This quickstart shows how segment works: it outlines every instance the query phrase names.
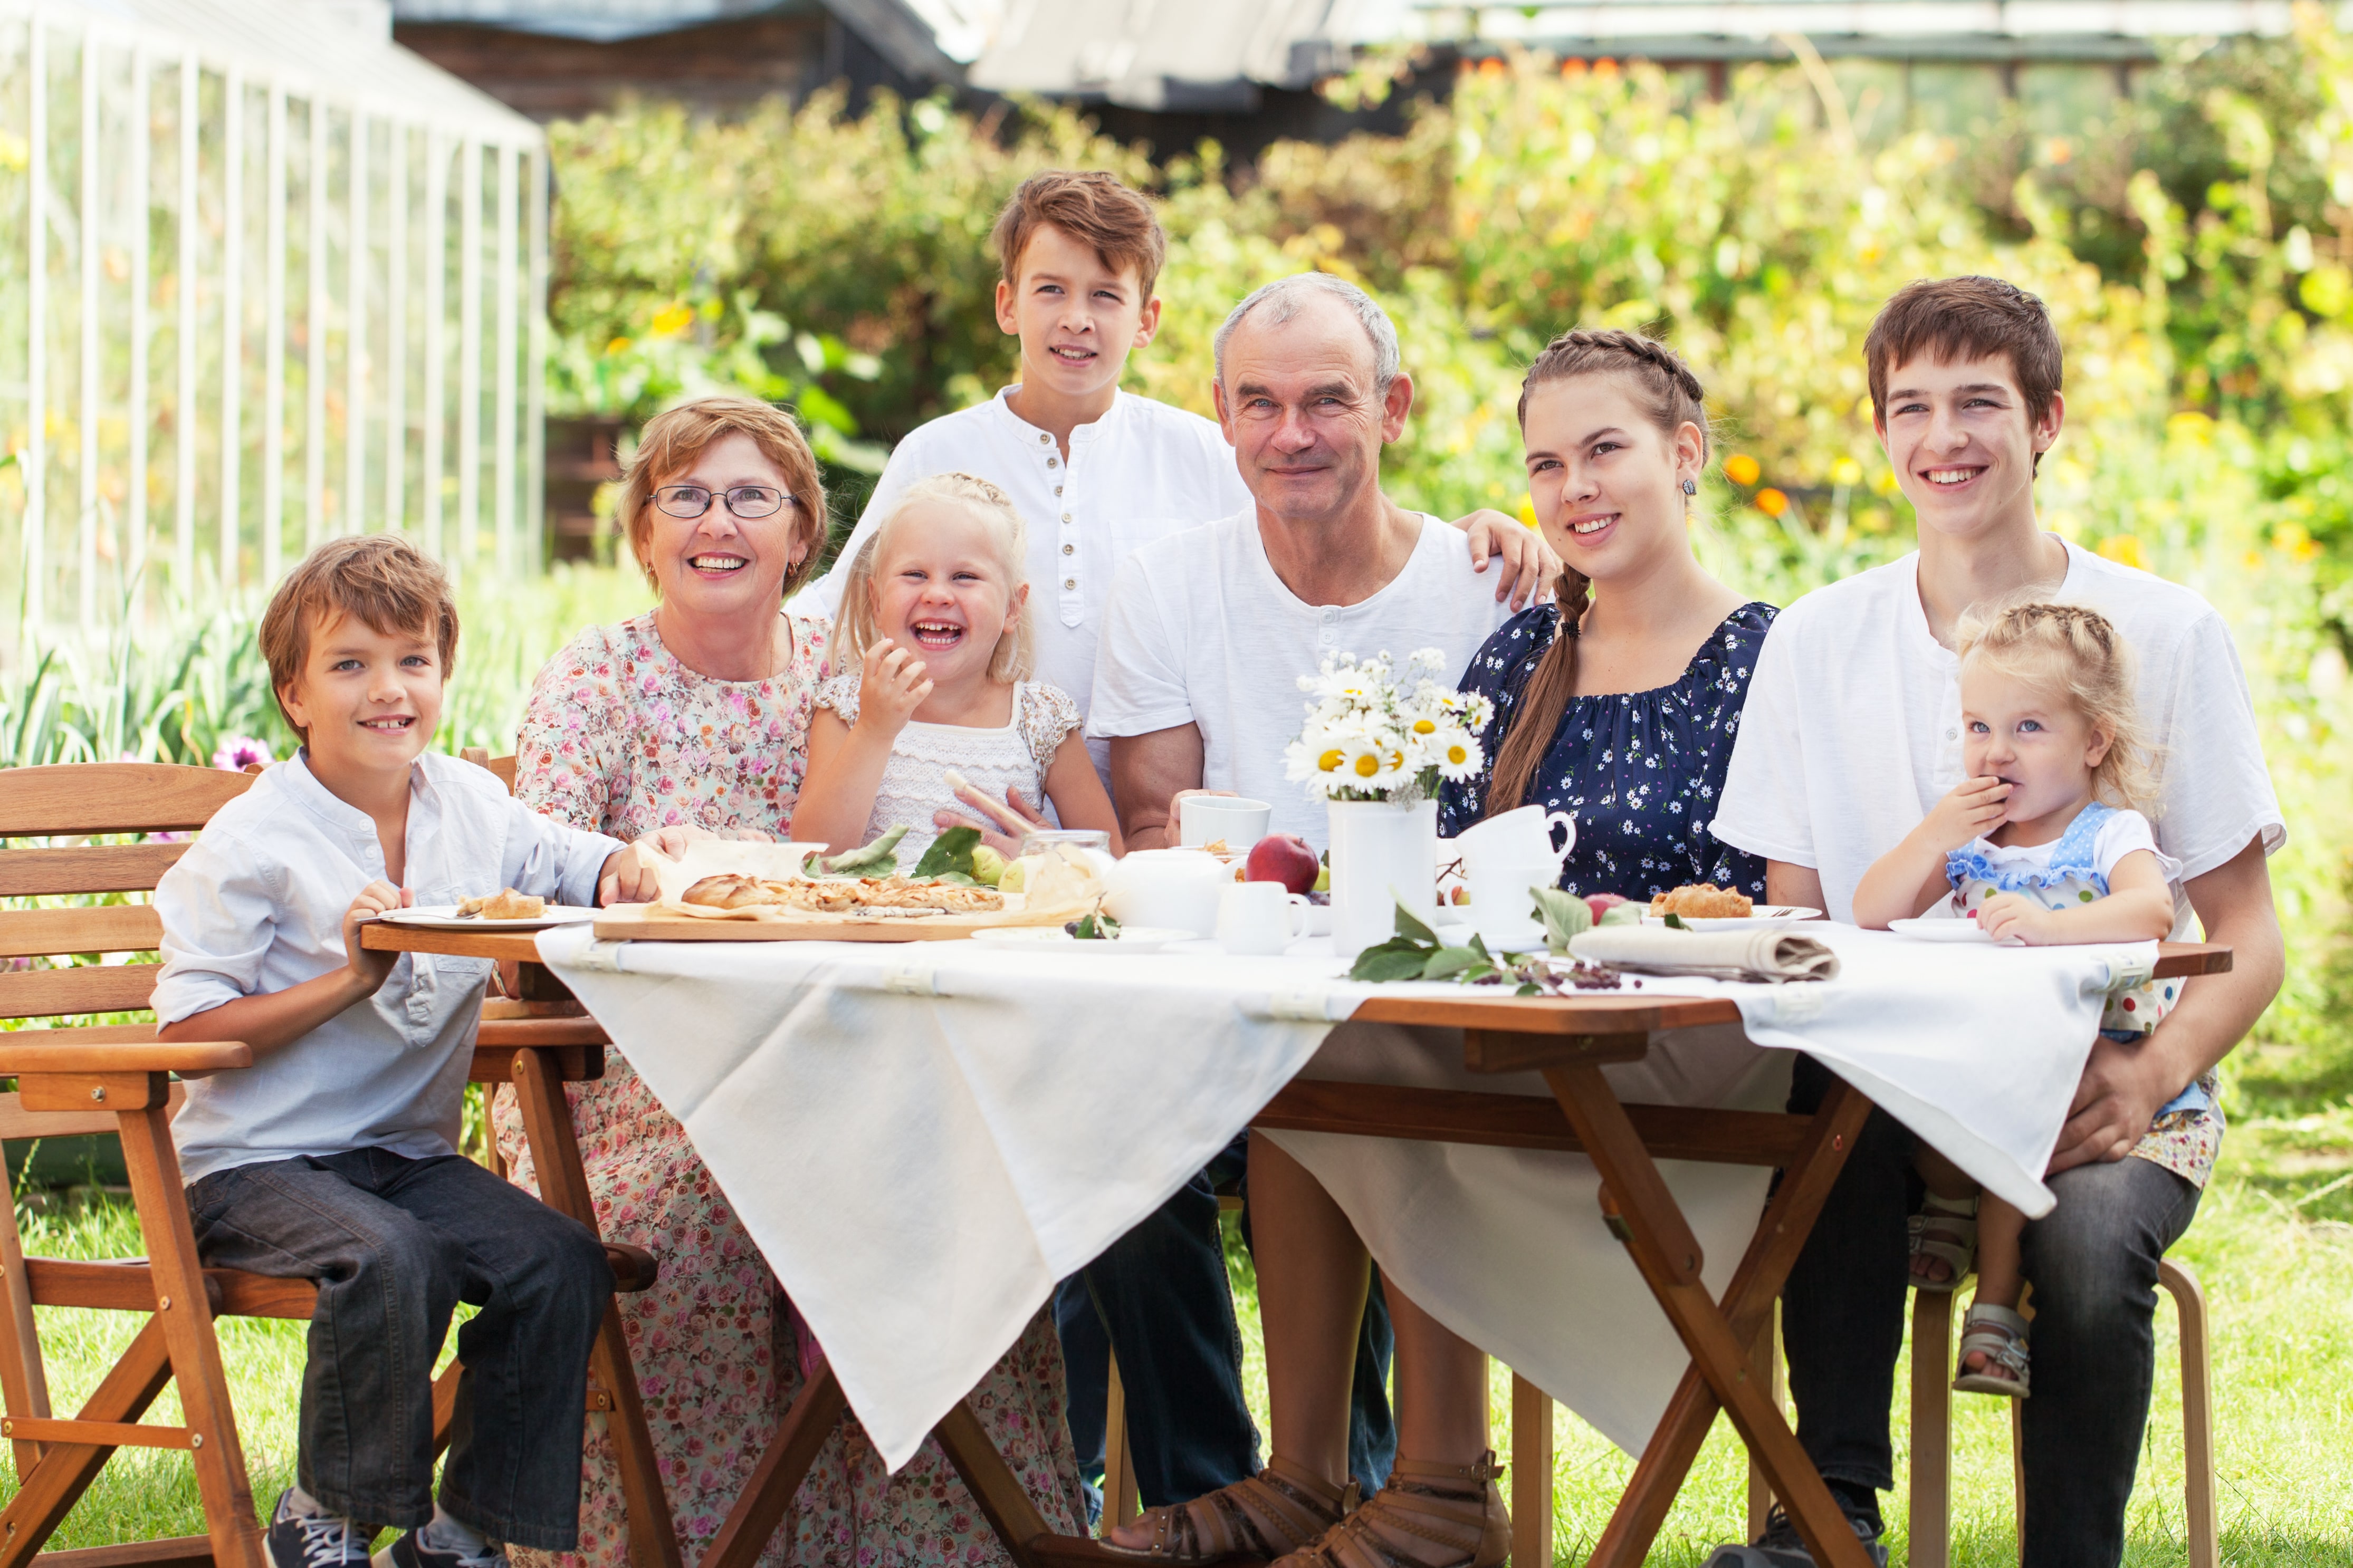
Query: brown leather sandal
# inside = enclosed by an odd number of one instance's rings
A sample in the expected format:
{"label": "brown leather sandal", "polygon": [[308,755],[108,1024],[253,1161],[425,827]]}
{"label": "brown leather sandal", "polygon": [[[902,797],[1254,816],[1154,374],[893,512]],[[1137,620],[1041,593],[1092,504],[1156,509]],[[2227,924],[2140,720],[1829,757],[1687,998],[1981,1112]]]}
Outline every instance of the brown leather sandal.
{"label": "brown leather sandal", "polygon": [[1272,1568],[1498,1568],[1510,1553],[1512,1522],[1495,1480],[1504,1473],[1491,1449],[1473,1466],[1451,1466],[1398,1460],[1383,1490],[1303,1550],[1279,1559]]}
{"label": "brown leather sandal", "polygon": [[1154,1528],[1150,1545],[1140,1549],[1119,1546],[1106,1539],[1099,1543],[1103,1550],[1139,1561],[1173,1564],[1203,1564],[1244,1552],[1270,1559],[1299,1550],[1327,1531],[1358,1505],[1358,1489],[1353,1480],[1339,1489],[1277,1455],[1257,1475],[1183,1503],[1147,1510],[1139,1520]]}

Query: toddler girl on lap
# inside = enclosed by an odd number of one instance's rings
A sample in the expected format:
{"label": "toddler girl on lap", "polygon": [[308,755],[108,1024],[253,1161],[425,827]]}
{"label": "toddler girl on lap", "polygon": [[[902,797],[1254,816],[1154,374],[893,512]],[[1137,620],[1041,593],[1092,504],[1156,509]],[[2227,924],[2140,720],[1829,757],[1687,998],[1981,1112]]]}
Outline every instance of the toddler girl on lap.
{"label": "toddler girl on lap", "polygon": [[934,837],[934,818],[972,809],[957,790],[1018,803],[1025,816],[1050,799],[1062,826],[1108,831],[1114,854],[1122,847],[1114,812],[1080,734],[1081,716],[1072,698],[1056,687],[1028,679],[1032,666],[1023,521],[1001,489],[969,475],[950,472],[912,486],[860,550],[846,582],[828,661],[839,674],[819,685],[809,732],[809,764],[792,824],[792,837],[845,851],[897,825],[911,829],[900,847],[901,864],[913,864]]}
{"label": "toddler girl on lap", "polygon": [[[1966,777],[1901,844],[1873,865],[1854,896],[1857,922],[1875,928],[1942,907],[2000,940],[2039,945],[2163,939],[2174,927],[2176,864],[2157,848],[2148,819],[2135,805],[2156,796],[2147,751],[2135,719],[2131,652],[2106,618],[2083,606],[2024,602],[1963,623],[1957,644]],[[2026,1320],[2016,1310],[2021,1294],[2021,1212],[1990,1194],[1977,1200],[1970,1182],[1947,1163],[1924,1150],[1921,1170],[1929,1188],[1914,1282],[1926,1290],[1957,1287],[1968,1263],[1965,1247],[1934,1239],[1937,1233],[1966,1239],[1975,1213],[1979,1286],[1965,1324],[1957,1390],[2024,1397],[2029,1391]],[[2179,992],[2179,982],[2158,980],[2111,996],[2100,1024],[2105,1037],[2129,1043],[2153,1031]],[[2204,1108],[2209,1091],[2203,1082],[2189,1085],[2158,1117]],[[1951,1269],[1942,1281],[1922,1270],[1931,1258]]]}

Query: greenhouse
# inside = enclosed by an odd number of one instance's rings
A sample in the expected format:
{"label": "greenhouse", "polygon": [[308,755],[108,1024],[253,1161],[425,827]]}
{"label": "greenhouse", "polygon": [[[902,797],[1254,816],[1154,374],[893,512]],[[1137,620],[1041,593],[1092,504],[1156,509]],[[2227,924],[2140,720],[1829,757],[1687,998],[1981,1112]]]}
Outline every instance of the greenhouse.
{"label": "greenhouse", "polygon": [[539,561],[548,182],[543,137],[533,123],[392,43],[386,8],[369,0],[0,0],[0,558],[8,562],[7,636],[98,625],[272,582],[309,545],[340,533],[391,528],[405,531],[461,574],[522,573]]}

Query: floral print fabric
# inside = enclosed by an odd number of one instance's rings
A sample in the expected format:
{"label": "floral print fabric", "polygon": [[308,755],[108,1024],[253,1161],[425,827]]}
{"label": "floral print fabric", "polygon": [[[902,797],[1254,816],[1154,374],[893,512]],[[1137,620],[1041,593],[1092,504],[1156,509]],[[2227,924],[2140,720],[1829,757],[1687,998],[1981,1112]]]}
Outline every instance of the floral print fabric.
{"label": "floral print fabric", "polygon": [[[1675,682],[1649,691],[1575,697],[1563,713],[1530,784],[1526,803],[1569,814],[1577,825],[1576,843],[1562,867],[1561,888],[1582,897],[1609,891],[1640,903],[1679,886],[1705,882],[1765,899],[1765,862],[1715,839],[1710,832],[1757,655],[1778,610],[1750,602],[1722,621]],[[1473,658],[1460,685],[1491,699],[1496,713],[1483,739],[1491,758],[1500,748],[1521,698],[1558,626],[1559,609],[1548,603],[1532,606],[1502,626]],[[1452,837],[1482,819],[1491,773],[1441,787],[1440,832]]]}
{"label": "floral print fabric", "polygon": [[[598,1082],[565,1086],[598,1223],[607,1239],[645,1247],[660,1259],[659,1279],[649,1290],[617,1298],[684,1563],[693,1568],[719,1531],[801,1384],[790,1317],[765,1260],[684,1132],[617,1052]],[[821,668],[824,623],[795,620],[793,662],[765,682],[712,681],[681,666],[661,646],[650,616],[582,634],[541,673],[523,723],[515,794],[557,819],[629,839],[655,826],[689,822],[721,833],[785,833],[806,766],[806,724]],[[829,1436],[761,1567],[941,1568],[1009,1561],[963,1483],[934,1441],[893,1478],[852,1416]],[[980,1422],[1054,1531],[1079,1533],[1086,1512],[1067,1424],[1059,1339],[1042,1312],[970,1397]],[[628,1513],[605,1415],[589,1417],[576,1553],[511,1552],[519,1568],[626,1568]],[[518,1184],[537,1188],[512,1090],[501,1089],[492,1110],[500,1147]]]}

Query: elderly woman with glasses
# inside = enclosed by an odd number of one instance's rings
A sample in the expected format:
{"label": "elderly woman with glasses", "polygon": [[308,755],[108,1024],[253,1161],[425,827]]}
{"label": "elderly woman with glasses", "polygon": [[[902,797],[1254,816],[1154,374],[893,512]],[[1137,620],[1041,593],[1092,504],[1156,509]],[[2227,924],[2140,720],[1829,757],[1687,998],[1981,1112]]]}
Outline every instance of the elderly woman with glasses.
{"label": "elderly woman with glasses", "polygon": [[[541,671],[522,727],[515,788],[521,800],[561,820],[628,840],[659,826],[688,823],[730,837],[783,837],[798,799],[814,689],[823,676],[827,623],[786,614],[783,600],[808,576],[826,537],[827,515],[818,463],[790,415],[750,399],[710,396],[665,412],[646,425],[618,502],[628,545],[658,597],[649,613],[581,634]],[[644,1292],[618,1299],[670,1508],[687,1562],[698,1558],[726,1519],[816,1352],[801,1344],[765,1261],[681,1127],[617,1055],[607,1055],[604,1079],[567,1089],[600,1228],[607,1238],[645,1247],[659,1258],[659,1282]],[[852,1418],[837,1426],[760,1563],[850,1563],[897,1568],[997,1561],[1005,1555],[963,1484],[933,1444],[893,1478]],[[976,1392],[973,1405],[1052,1527],[1076,1532],[1086,1514],[1062,1406],[1060,1352],[1050,1321],[1040,1316]],[[628,1563],[627,1509],[610,1444],[592,1428],[585,1461],[578,1558],[599,1568]],[[494,1113],[501,1148],[520,1184],[535,1185],[512,1090],[501,1089]]]}

